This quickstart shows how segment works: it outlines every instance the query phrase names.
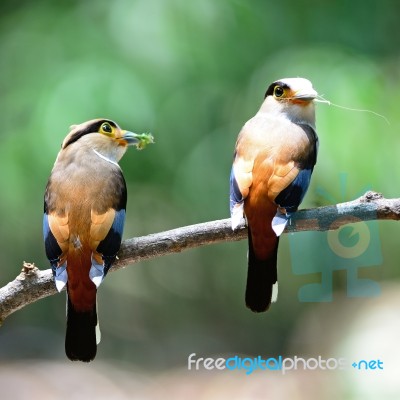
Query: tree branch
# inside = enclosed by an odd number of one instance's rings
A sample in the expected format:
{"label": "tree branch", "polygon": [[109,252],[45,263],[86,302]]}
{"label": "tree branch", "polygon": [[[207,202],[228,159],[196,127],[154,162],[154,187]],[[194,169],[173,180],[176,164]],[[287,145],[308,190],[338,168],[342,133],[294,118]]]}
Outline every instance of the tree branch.
{"label": "tree branch", "polygon": [[[110,271],[115,271],[128,265],[142,260],[154,258],[196,247],[227,241],[238,241],[247,237],[247,230],[244,223],[235,232],[231,230],[230,219],[223,219],[184,227],[146,236],[129,239],[124,241],[118,254],[118,259]],[[329,206],[300,210],[294,214],[285,230],[286,233],[304,231],[318,231],[335,230],[346,224],[372,220],[400,220],[400,199],[386,199],[380,194],[368,191],[365,195],[353,201]],[[33,264],[24,262],[23,271],[11,282],[0,289],[0,325],[11,314],[21,308],[40,299],[57,293],[54,283],[51,270],[40,270]]]}

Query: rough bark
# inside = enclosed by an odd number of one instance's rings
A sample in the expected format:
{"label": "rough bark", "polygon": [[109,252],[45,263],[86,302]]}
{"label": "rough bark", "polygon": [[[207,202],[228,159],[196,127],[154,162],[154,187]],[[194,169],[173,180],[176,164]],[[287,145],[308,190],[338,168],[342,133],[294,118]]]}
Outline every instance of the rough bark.
{"label": "rough bark", "polygon": [[[247,230],[244,223],[236,230],[232,231],[229,218],[179,228],[163,232],[125,240],[122,244],[118,255],[118,259],[110,271],[113,272],[128,265],[147,259],[158,257],[196,247],[227,241],[238,241],[247,237]],[[400,199],[386,199],[380,194],[373,192],[369,192],[354,201],[328,206],[301,210],[294,214],[284,232],[317,231],[335,230],[346,224],[372,220],[400,220]],[[56,294],[51,269],[41,270],[32,263],[24,262],[21,273],[11,282],[0,289],[0,324],[11,314],[21,308],[44,297]]]}

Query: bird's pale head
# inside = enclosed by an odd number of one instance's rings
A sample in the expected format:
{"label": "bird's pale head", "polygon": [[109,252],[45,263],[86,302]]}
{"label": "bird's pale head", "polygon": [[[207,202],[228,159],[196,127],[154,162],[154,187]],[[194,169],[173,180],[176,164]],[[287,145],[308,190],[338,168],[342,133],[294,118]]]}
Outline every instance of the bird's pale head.
{"label": "bird's pale head", "polygon": [[283,113],[289,117],[292,121],[303,121],[308,122],[313,125],[315,122],[315,113],[314,100],[318,95],[310,81],[304,78],[284,78],[273,82],[268,88],[265,95],[265,100],[262,108],[268,111],[279,113]]}
{"label": "bird's pale head", "polygon": [[117,161],[123,156],[128,146],[135,146],[140,149],[149,143],[153,143],[153,137],[149,134],[139,134],[129,131],[121,129],[117,123],[108,119],[95,119],[76,125],[72,125],[69,133],[64,140],[62,146],[63,151],[71,146],[85,150],[96,150],[108,158]]}
{"label": "bird's pale head", "polygon": [[295,104],[306,105],[311,102],[317,97],[318,93],[314,89],[311,82],[304,78],[286,78],[273,82],[268,88],[265,97],[272,96],[276,101],[283,102],[289,102]]}

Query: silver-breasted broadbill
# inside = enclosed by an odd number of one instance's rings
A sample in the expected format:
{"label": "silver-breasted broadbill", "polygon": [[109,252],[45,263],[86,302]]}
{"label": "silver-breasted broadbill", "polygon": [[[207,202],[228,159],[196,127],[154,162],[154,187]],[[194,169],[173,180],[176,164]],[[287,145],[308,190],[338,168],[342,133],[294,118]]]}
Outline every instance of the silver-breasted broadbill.
{"label": "silver-breasted broadbill", "polygon": [[124,224],[127,198],[126,183],[118,162],[131,144],[141,148],[143,144],[143,135],[123,130],[113,121],[106,119],[95,119],[73,126],[63,142],[47,184],[44,200],[44,209],[43,230],[46,255],[50,262],[57,288],[60,292],[66,284],[67,292],[67,321],[65,345],[66,354],[70,360],[91,361],[95,357],[100,336],[98,325],[96,297],[97,289],[115,260],[120,247]]}
{"label": "silver-breasted broadbill", "polygon": [[279,237],[291,215],[297,210],[307,191],[317,156],[318,139],[315,124],[315,108],[314,99],[318,96],[309,80],[301,78],[287,78],[273,82],[267,89],[264,101],[256,115],[244,125],[237,139],[230,181],[230,205],[233,230],[237,227],[245,215],[248,228],[248,272],[245,299],[247,307],[256,312],[266,311],[277,296],[277,257]]}

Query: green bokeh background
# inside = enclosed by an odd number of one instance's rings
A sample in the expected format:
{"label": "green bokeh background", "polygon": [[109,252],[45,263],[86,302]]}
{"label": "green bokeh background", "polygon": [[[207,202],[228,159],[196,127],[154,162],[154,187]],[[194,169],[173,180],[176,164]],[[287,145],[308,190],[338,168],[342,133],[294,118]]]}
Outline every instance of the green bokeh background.
{"label": "green bokeh background", "polygon": [[[125,239],[200,222],[228,217],[229,176],[235,140],[243,123],[257,112],[267,86],[277,78],[300,76],[310,79],[317,91],[332,102],[346,107],[371,110],[385,116],[389,122],[371,113],[345,110],[324,104],[317,104],[317,128],[320,140],[319,157],[310,188],[302,207],[311,207],[354,199],[368,188],[381,192],[387,197],[400,197],[399,178],[400,31],[399,27],[400,3],[395,1],[357,1],[185,0],[5,1],[0,2],[0,107],[2,118],[0,133],[0,264],[0,287],[17,276],[24,261],[33,262],[42,269],[48,268],[43,247],[41,229],[44,187],[61,143],[70,125],[101,116],[113,119],[124,128],[138,132],[151,131],[157,142],[142,152],[128,151],[121,163],[129,187]],[[325,306],[298,302],[297,292],[310,278],[292,274],[287,235],[282,237],[279,256],[280,299],[266,315],[255,315],[246,309],[243,302],[246,271],[246,245],[245,241],[209,246],[141,263],[109,275],[99,291],[99,312],[103,337],[95,363],[122,364],[154,373],[186,367],[187,355],[246,354],[253,355],[334,354],[333,345],[312,334],[299,340],[296,332],[315,307],[323,307],[320,324],[324,325],[324,313],[335,319],[339,340],[346,338],[346,321],[340,315],[345,308],[349,319],[358,315],[354,306],[365,302],[346,298],[346,274],[338,273],[334,280],[336,301]],[[65,294],[44,299],[11,315],[0,329],[0,363],[28,360],[69,364],[64,355]],[[383,263],[365,274],[383,284],[388,281],[399,283],[399,228],[395,222],[379,223]],[[358,391],[351,379],[340,394],[354,399]]]}

